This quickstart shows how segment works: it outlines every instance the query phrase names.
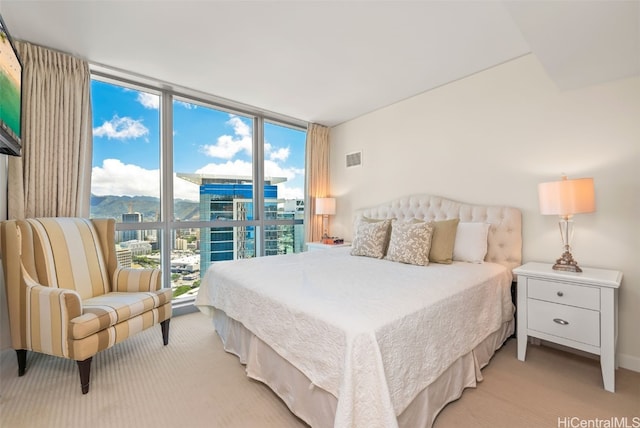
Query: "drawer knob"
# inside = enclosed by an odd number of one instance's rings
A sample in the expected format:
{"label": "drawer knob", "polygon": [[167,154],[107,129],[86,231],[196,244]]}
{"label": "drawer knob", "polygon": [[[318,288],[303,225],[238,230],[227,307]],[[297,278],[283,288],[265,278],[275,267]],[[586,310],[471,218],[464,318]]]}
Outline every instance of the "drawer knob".
{"label": "drawer knob", "polygon": [[556,318],[552,320],[558,324],[563,325],[568,325],[569,323],[569,322],[562,319]]}
{"label": "drawer knob", "polygon": [[562,291],[558,291],[557,294],[557,296],[561,297],[563,296],[563,292]]}

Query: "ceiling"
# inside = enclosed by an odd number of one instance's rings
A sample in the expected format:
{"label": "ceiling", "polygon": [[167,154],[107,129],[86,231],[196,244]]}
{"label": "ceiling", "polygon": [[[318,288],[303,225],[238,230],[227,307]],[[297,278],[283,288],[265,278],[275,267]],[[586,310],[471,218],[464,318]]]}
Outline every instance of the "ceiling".
{"label": "ceiling", "polygon": [[70,53],[97,64],[178,85],[296,119],[332,126],[529,53],[535,54],[560,91],[640,74],[640,1],[525,1],[312,1],[306,0],[290,1],[117,1],[0,0],[0,12],[13,37]]}

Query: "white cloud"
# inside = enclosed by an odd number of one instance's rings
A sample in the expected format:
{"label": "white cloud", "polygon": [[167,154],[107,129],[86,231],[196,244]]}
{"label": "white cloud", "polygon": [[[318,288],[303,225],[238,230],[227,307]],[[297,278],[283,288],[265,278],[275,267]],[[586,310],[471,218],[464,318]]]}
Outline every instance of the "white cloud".
{"label": "white cloud", "polygon": [[[216,163],[210,163],[195,171],[196,174],[204,174],[230,176],[238,176],[251,177],[253,173],[253,168],[251,162],[236,160],[218,164]],[[298,175],[303,175],[305,170],[291,167],[289,168],[283,168],[275,162],[270,160],[265,160],[265,177],[273,177],[284,178],[290,181]]]}
{"label": "white cloud", "polygon": [[197,174],[223,175],[226,176],[239,176],[252,177],[252,163],[240,160],[235,160],[220,164],[212,163],[208,164],[194,172]]}
{"label": "white cloud", "polygon": [[[92,173],[92,192],[97,195],[159,196],[159,185],[160,175],[159,170],[148,170],[132,164],[125,164],[116,159],[106,159],[101,166],[94,167]],[[201,151],[209,156],[223,160],[219,163],[213,162],[193,171],[198,174],[251,177],[253,173],[252,162],[233,158],[237,154],[243,151],[251,156],[252,149],[252,129],[237,116],[231,115],[227,122],[233,129],[233,134],[220,136],[215,144],[201,147]],[[286,181],[277,185],[279,197],[287,199],[302,199],[304,194],[301,182],[305,172],[303,168],[288,167],[281,165],[290,155],[290,147],[274,149],[269,143],[265,142],[265,158],[264,168],[266,177],[286,178]],[[148,129],[140,122],[127,117],[121,118],[116,115],[113,119],[94,129],[94,135],[121,139],[138,137],[148,134]],[[199,189],[197,185],[174,177],[174,193],[176,198],[199,201]]]}
{"label": "white cloud", "polygon": [[205,145],[201,147],[201,152],[210,157],[225,159],[231,159],[237,154],[243,151],[250,156],[252,152],[252,139],[251,128],[238,117],[232,115],[227,123],[233,127],[234,135],[224,135],[220,136],[215,144],[209,145]]}
{"label": "white cloud", "polygon": [[189,103],[182,101],[174,101],[174,104],[182,107],[189,110],[196,109],[197,109],[198,106],[195,104]]}
{"label": "white cloud", "polygon": [[[128,196],[145,196],[160,197],[160,173],[158,169],[149,170],[133,164],[125,164],[117,159],[104,159],[102,166],[93,166],[92,175],[92,193],[101,196],[105,195]],[[283,168],[271,161],[265,161],[265,172],[268,177],[280,177],[285,178],[289,181],[277,184],[279,198],[290,199],[302,199],[304,195],[303,188],[294,186],[289,188],[290,181],[297,176],[304,175],[304,170],[293,168]],[[219,164],[211,163],[199,169],[194,173],[217,175],[250,177],[252,173],[252,166],[250,162],[236,160]],[[174,192],[175,198],[199,201],[199,187],[195,184],[174,176]]]}
{"label": "white cloud", "polygon": [[300,170],[296,168],[292,167],[283,167],[271,160],[265,160],[264,166],[265,170],[265,176],[270,177],[281,177],[285,178],[289,181],[293,179],[297,174],[300,174]]}
{"label": "white cloud", "polygon": [[106,137],[109,139],[121,139],[138,138],[146,135],[150,132],[144,125],[141,120],[135,120],[129,117],[119,117],[118,115],[114,115],[110,121],[106,121],[100,126],[93,129],[93,136]]}
{"label": "white cloud", "polygon": [[160,193],[160,175],[159,170],[148,170],[136,165],[123,163],[117,159],[105,159],[101,166],[94,166],[92,170],[92,193],[98,195],[117,195],[140,196],[150,196],[159,197]]}
{"label": "white cloud", "polygon": [[278,197],[282,199],[304,199],[304,192],[302,188],[296,187],[288,187],[286,183],[282,183],[277,185],[278,189]]}
{"label": "white cloud", "polygon": [[176,177],[176,174],[174,174],[173,186],[174,196],[177,199],[184,199],[194,201],[199,201],[200,196],[199,191],[199,185],[195,184]]}
{"label": "white cloud", "polygon": [[237,116],[231,115],[230,120],[226,123],[232,125],[234,130],[234,134],[243,138],[251,138],[252,135],[251,128]]}
{"label": "white cloud", "polygon": [[137,101],[144,107],[148,109],[159,109],[160,97],[157,95],[143,92],[139,92],[137,97]]}
{"label": "white cloud", "polygon": [[[160,197],[160,175],[159,170],[149,170],[133,164],[125,164],[117,159],[104,159],[102,166],[93,166],[92,173],[92,193],[100,196],[104,195],[129,196],[145,196]],[[174,193],[176,198],[199,201],[199,189],[197,185],[181,179],[174,178]]]}
{"label": "white cloud", "polygon": [[276,152],[270,151],[269,154],[269,159],[273,161],[285,161],[289,158],[290,150],[287,146],[286,148],[281,148],[275,151]]}
{"label": "white cloud", "polygon": [[[233,127],[233,135],[223,135],[218,138],[215,144],[201,146],[200,151],[207,156],[215,158],[232,160],[238,153],[243,152],[251,156],[253,147],[252,132],[251,127],[244,122],[238,116],[230,115],[230,119],[226,122]],[[275,149],[270,143],[265,142],[264,147],[265,157],[274,162],[280,161],[285,162],[288,158],[290,154],[290,147],[284,147]]]}

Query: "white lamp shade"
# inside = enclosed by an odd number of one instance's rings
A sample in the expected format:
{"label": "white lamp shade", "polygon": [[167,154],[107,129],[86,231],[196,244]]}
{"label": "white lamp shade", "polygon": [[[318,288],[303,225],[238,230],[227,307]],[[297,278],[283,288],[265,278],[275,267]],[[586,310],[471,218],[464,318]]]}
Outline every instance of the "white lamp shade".
{"label": "white lamp shade", "polygon": [[336,202],[335,198],[315,198],[315,214],[320,215],[335,215],[336,211]]}
{"label": "white lamp shade", "polygon": [[541,183],[538,186],[540,213],[544,215],[550,215],[569,216],[580,213],[589,213],[595,211],[595,204],[594,183],[592,178],[572,179],[570,180],[565,177],[560,181]]}

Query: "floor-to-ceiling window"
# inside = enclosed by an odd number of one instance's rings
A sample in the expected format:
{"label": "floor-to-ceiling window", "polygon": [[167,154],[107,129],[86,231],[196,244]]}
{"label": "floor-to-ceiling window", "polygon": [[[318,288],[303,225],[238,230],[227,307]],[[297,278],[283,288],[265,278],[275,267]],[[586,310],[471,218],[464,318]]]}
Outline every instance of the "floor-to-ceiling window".
{"label": "floor-to-ceiling window", "polygon": [[176,303],[192,301],[207,268],[218,261],[302,251],[304,242],[304,166],[306,130],[301,126],[246,109],[240,110],[200,96],[195,97],[146,85],[139,85],[97,75],[92,81],[93,125],[93,157],[91,217],[116,217],[118,256],[121,263],[135,267],[162,266],[165,284],[171,283]]}

